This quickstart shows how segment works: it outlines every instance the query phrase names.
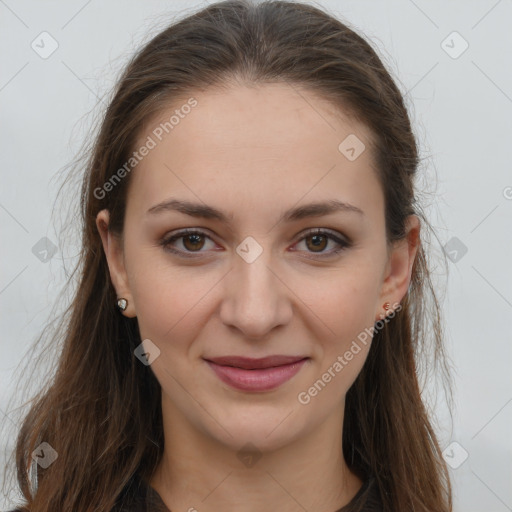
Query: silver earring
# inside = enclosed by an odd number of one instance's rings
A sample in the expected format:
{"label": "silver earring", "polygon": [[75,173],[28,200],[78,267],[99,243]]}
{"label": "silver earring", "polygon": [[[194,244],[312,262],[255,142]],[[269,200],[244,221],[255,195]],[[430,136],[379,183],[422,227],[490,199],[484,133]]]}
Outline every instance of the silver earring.
{"label": "silver earring", "polygon": [[117,300],[117,304],[118,308],[122,311],[125,311],[127,307],[128,303],[128,302],[125,298],[121,298]]}

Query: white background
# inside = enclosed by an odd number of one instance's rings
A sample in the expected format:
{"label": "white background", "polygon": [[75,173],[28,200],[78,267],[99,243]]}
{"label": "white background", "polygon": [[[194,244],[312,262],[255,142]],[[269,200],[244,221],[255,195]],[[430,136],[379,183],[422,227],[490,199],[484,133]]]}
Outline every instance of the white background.
{"label": "white background", "polygon": [[[323,1],[318,3],[366,36],[381,54],[406,96],[424,160],[425,180],[434,191],[428,211],[442,245],[456,237],[468,250],[456,263],[449,261],[449,277],[439,276],[440,286],[446,280],[443,308],[446,316],[447,344],[453,365],[455,392],[453,423],[442,407],[438,408],[440,440],[443,448],[456,440],[456,457],[464,450],[470,455],[461,466],[452,470],[456,512],[504,512],[512,509],[512,337],[510,331],[512,316],[512,77],[512,3],[508,1],[340,1]],[[25,353],[48,319],[64,277],[62,261],[70,256],[60,249],[48,263],[40,262],[31,249],[44,235],[58,245],[52,209],[61,180],[56,174],[72,161],[98,108],[99,98],[109,91],[127,58],[142,43],[178,16],[208,3],[168,1],[28,1],[0,0],[0,146],[1,169],[0,206],[1,237],[0,304],[1,309],[0,418],[4,433],[0,439],[1,449],[13,447],[13,430],[18,420],[11,402],[18,373],[31,353]],[[44,60],[30,46],[46,30],[58,43],[57,51]],[[24,376],[37,392],[43,373]],[[465,40],[469,46],[460,56],[453,58],[463,47]],[[456,30],[464,40],[451,34]],[[68,199],[78,200],[78,192]]]}

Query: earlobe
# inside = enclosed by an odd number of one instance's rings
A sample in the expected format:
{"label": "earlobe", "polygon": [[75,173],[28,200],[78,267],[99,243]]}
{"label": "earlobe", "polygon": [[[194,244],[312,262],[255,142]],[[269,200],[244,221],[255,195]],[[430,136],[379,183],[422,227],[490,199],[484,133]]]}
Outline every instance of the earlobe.
{"label": "earlobe", "polygon": [[[411,281],[413,265],[420,245],[420,223],[419,218],[415,215],[411,215],[406,220],[406,236],[395,243],[391,251],[387,265],[385,278],[383,282],[379,299],[380,305],[383,302],[394,304],[399,304],[407,292]],[[382,311],[379,310],[378,315],[382,316]]]}
{"label": "earlobe", "polygon": [[123,251],[119,237],[112,233],[109,229],[109,211],[105,209],[98,213],[96,219],[96,225],[102,241],[103,248],[106,258],[112,283],[116,291],[117,299],[115,304],[119,307],[118,303],[119,299],[125,299],[126,305],[125,309],[119,308],[123,315],[130,317],[136,316],[131,295],[123,258]]}

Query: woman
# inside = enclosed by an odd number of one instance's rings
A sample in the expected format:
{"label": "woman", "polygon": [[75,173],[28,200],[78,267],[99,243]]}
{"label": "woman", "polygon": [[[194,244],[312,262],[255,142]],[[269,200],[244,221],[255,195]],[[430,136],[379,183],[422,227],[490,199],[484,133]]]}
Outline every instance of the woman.
{"label": "woman", "polygon": [[418,164],[417,147],[402,96],[374,50],[351,29],[318,8],[294,2],[251,3],[235,0],[211,5],[162,31],[133,58],[119,81],[103,121],[84,176],[82,193],[83,247],[76,295],[63,328],[64,344],[54,380],[27,414],[17,441],[16,456],[19,486],[27,502],[17,510],[44,511],[177,510],[202,511],[451,511],[449,474],[420,394],[416,366],[428,349],[443,359],[438,306],[431,286],[422,233],[428,224],[415,201],[414,179]]}

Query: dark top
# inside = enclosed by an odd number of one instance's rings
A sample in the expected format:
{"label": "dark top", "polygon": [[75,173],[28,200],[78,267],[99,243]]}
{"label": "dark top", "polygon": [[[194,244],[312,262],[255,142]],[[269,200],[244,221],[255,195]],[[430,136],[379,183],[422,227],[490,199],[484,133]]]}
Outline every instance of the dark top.
{"label": "dark top", "polygon": [[[116,507],[113,512],[171,512],[167,507],[155,489],[136,476],[132,479],[132,483],[120,499]],[[382,503],[375,478],[373,476],[365,480],[363,484],[350,503],[334,512],[382,512]],[[20,512],[19,508],[10,512]]]}
{"label": "dark top", "polygon": [[[361,487],[352,500],[345,506],[333,512],[382,512],[382,504],[376,480],[372,475],[370,478],[366,479]],[[141,480],[137,479],[136,491],[134,494],[134,499],[129,507],[123,506],[119,507],[119,512],[171,512],[167,507],[155,489]]]}

